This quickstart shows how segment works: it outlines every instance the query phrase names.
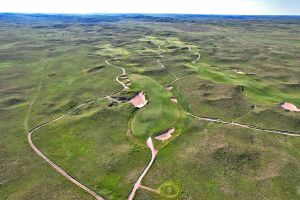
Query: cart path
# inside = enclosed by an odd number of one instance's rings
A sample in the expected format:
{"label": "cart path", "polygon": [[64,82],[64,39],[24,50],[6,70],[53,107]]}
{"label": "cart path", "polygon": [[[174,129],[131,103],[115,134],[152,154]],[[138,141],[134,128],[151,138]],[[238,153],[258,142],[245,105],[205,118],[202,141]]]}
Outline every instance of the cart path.
{"label": "cart path", "polygon": [[177,77],[171,70],[166,67],[161,63],[160,59],[158,59],[157,62],[160,66],[160,67],[168,70],[175,78],[176,79],[178,79],[178,75]]}
{"label": "cart path", "polygon": [[188,47],[189,51],[198,55],[197,59],[191,62],[194,64],[199,60],[200,60],[201,56],[201,54],[197,51],[192,51],[189,45]]}
{"label": "cart path", "polygon": [[145,190],[158,194],[160,194],[159,190],[153,189],[143,185],[140,185],[139,187],[140,189]]}
{"label": "cart path", "polygon": [[[119,80],[119,77],[127,74],[126,73],[126,72],[124,68],[123,67],[119,67],[114,65],[110,63],[109,64],[109,60],[106,60],[106,64],[113,67],[118,68],[122,70],[122,74],[116,77],[116,81],[122,85],[124,89],[123,90],[129,89],[124,83]],[[117,60],[117,58],[116,58],[112,60]]]}
{"label": "cart path", "polygon": [[178,77],[166,85],[170,85],[182,79],[189,77],[198,76],[197,74],[193,74],[189,75]]}
{"label": "cart path", "polygon": [[141,187],[141,183],[144,177],[154,162],[155,159],[158,152],[155,148],[153,144],[152,139],[150,136],[147,141],[147,145],[150,149],[151,151],[151,159],[150,161],[138,179],[134,185],[134,186],[130,194],[129,195],[128,200],[133,200],[135,196],[137,190]]}
{"label": "cart path", "polygon": [[[165,67],[161,62],[160,59],[157,59],[157,63],[159,64],[161,68],[164,68],[168,70],[175,78],[176,80],[178,78],[176,74],[172,72],[169,68]],[[158,48],[160,50],[155,52],[160,56],[158,57],[164,58],[164,56],[158,51],[161,51],[162,50],[160,45],[157,45],[155,42],[151,41],[152,43],[158,47]]]}
{"label": "cart path", "polygon": [[66,178],[82,189],[86,191],[88,193],[93,196],[98,200],[104,200],[103,198],[93,191],[75,179],[63,170],[53,162],[47,157],[33,144],[32,139],[32,133],[35,131],[33,130],[29,132],[28,137],[28,141],[31,147],[37,154],[39,156],[45,160],[48,163],[57,171],[61,174]]}
{"label": "cart path", "polygon": [[36,100],[41,88],[41,81],[40,81],[37,93],[29,105],[29,107],[24,123],[25,130],[28,134],[27,136],[28,142],[31,147],[36,153],[39,156],[43,159],[58,172],[61,174],[70,181],[88,193],[93,196],[98,200],[104,200],[104,198],[100,196],[95,192],[86,186],[81,183],[66,172],[56,164],[52,161],[45,155],[44,155],[42,151],[35,146],[32,140],[32,134],[39,129],[47,125],[49,125],[61,119],[78,109],[95,101],[106,99],[112,100],[111,96],[114,95],[118,94],[129,88],[125,85],[125,84],[120,81],[119,82],[119,77],[126,74],[126,72],[124,68],[120,67],[118,67],[109,63],[109,60],[105,60],[107,65],[121,69],[122,69],[122,74],[116,77],[116,81],[122,85],[123,89],[110,95],[106,95],[103,97],[96,98],[88,101],[77,106],[71,109],[65,113],[54,119],[40,124],[29,131],[28,125],[28,121],[31,110],[33,105]]}
{"label": "cart path", "polygon": [[24,122],[24,128],[26,133],[30,132],[29,131],[28,122],[29,118],[33,105],[35,102],[38,96],[41,89],[42,83],[42,81],[40,80],[37,91],[35,95],[29,104],[29,106]]}
{"label": "cart path", "polygon": [[300,134],[294,133],[289,131],[279,130],[265,129],[258,127],[257,127],[250,125],[242,124],[234,122],[230,122],[224,121],[220,119],[215,118],[201,117],[195,115],[188,112],[186,112],[186,114],[195,118],[199,120],[211,122],[216,123],[224,124],[232,126],[237,126],[243,128],[244,128],[261,131],[270,133],[284,135],[294,137],[300,137]]}

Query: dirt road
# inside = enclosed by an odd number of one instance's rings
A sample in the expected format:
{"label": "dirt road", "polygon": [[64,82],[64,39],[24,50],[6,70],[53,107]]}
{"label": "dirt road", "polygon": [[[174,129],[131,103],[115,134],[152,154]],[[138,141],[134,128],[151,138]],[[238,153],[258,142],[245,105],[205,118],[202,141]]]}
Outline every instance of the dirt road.
{"label": "dirt road", "polygon": [[110,95],[106,95],[103,97],[96,98],[88,101],[79,105],[56,118],[50,121],[45,122],[35,127],[29,131],[28,125],[28,121],[31,110],[34,103],[37,98],[39,92],[41,88],[41,82],[40,82],[37,93],[34,98],[29,105],[29,107],[24,123],[25,130],[28,134],[27,136],[28,142],[31,147],[37,154],[39,156],[43,159],[52,167],[70,181],[88,193],[93,196],[98,200],[105,200],[95,192],[75,179],[66,172],[42,153],[42,151],[35,146],[32,140],[32,134],[37,130],[47,125],[49,125],[61,119],[78,109],[95,101],[103,99],[111,99],[111,95],[117,94],[129,88],[125,85],[125,84],[120,81],[119,82],[119,77],[126,74],[126,72],[124,68],[115,66],[109,63],[107,59],[106,64],[110,66],[122,69],[122,74],[116,77],[116,81],[122,85],[123,89],[120,91]]}
{"label": "dirt road", "polygon": [[[119,77],[122,76],[126,75],[126,72],[124,68],[123,67],[119,67],[114,65],[110,63],[109,64],[109,60],[106,60],[106,64],[113,67],[118,68],[122,70],[122,74],[116,77],[116,81],[122,85],[124,89],[123,90],[129,89],[124,83],[119,80]],[[116,60],[118,59],[113,59]]]}
{"label": "dirt road", "polygon": [[147,141],[147,146],[150,148],[151,152],[151,159],[150,161],[138,179],[134,185],[134,186],[128,198],[128,200],[133,200],[137,190],[141,185],[141,183],[144,177],[152,165],[155,159],[158,152],[154,147],[152,140],[152,139],[150,136]]}
{"label": "dirt road", "polygon": [[198,55],[198,58],[197,56],[196,60],[192,61],[193,64],[195,64],[199,59],[200,61],[201,55],[198,51],[192,51],[189,45],[188,47],[189,51]]}
{"label": "dirt road", "polygon": [[217,123],[229,125],[233,126],[237,126],[243,128],[244,128],[261,131],[270,133],[283,135],[295,137],[300,137],[300,134],[294,133],[288,131],[276,130],[269,129],[265,129],[258,127],[257,127],[250,125],[241,124],[233,122],[230,122],[224,121],[220,119],[204,117],[200,117],[192,114],[188,112],[186,112],[186,114],[191,116],[199,120],[200,120]]}

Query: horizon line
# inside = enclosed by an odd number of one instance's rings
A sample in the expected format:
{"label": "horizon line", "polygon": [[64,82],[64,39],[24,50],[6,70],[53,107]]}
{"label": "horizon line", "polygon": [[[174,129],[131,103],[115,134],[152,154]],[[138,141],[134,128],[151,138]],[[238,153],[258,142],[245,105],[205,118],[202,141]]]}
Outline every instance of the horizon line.
{"label": "horizon line", "polygon": [[0,14],[15,14],[34,15],[193,15],[212,16],[276,16],[281,17],[279,16],[286,17],[300,17],[300,14],[219,14],[213,13],[209,14],[193,13],[137,13],[139,12],[135,13],[127,12],[129,13],[123,12],[113,12],[111,13],[107,12],[101,13],[103,12],[95,13],[75,13],[77,12],[72,13],[68,13],[60,12],[56,13],[48,12],[0,12]]}

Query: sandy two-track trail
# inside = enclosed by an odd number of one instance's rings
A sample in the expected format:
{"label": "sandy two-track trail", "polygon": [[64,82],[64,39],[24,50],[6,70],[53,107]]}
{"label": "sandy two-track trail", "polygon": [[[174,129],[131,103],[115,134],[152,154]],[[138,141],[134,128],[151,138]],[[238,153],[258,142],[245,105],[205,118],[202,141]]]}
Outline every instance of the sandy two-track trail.
{"label": "sandy two-track trail", "polygon": [[284,135],[294,137],[300,137],[300,134],[294,133],[288,131],[276,130],[269,129],[265,129],[258,127],[257,127],[250,125],[243,124],[232,122],[222,121],[224,120],[214,118],[202,117],[197,116],[192,114],[188,112],[186,112],[186,114],[195,118],[199,120],[210,122],[223,124],[233,126],[238,126],[238,127],[250,129],[260,131],[276,134]]}
{"label": "sandy two-track trail", "polygon": [[31,110],[34,103],[37,98],[39,92],[41,88],[41,82],[40,82],[37,93],[36,94],[34,98],[29,105],[29,107],[28,112],[24,121],[24,125],[26,133],[27,133],[27,137],[29,144],[31,147],[36,153],[39,156],[43,159],[52,167],[70,181],[88,193],[93,196],[98,200],[104,200],[104,198],[99,195],[95,192],[87,187],[71,176],[56,164],[52,161],[45,155],[43,153],[38,147],[36,147],[32,140],[32,134],[37,130],[43,127],[61,119],[68,115],[74,111],[97,100],[106,99],[111,99],[111,95],[114,95],[122,92],[128,88],[125,84],[120,81],[119,82],[119,77],[123,75],[126,75],[126,72],[124,68],[115,66],[109,63],[107,59],[106,63],[110,66],[122,69],[122,74],[116,77],[116,81],[122,85],[123,89],[120,91],[110,95],[105,95],[104,97],[96,98],[94,99],[81,104],[70,110],[56,118],[50,121],[45,122],[35,127],[29,131],[28,125],[28,121]]}
{"label": "sandy two-track trail", "polygon": [[153,163],[155,159],[158,152],[155,148],[153,144],[152,139],[150,136],[147,141],[147,146],[150,148],[151,152],[151,159],[150,161],[138,179],[134,185],[134,186],[128,198],[128,200],[133,200],[137,190],[141,185],[141,183],[144,177],[149,170]]}

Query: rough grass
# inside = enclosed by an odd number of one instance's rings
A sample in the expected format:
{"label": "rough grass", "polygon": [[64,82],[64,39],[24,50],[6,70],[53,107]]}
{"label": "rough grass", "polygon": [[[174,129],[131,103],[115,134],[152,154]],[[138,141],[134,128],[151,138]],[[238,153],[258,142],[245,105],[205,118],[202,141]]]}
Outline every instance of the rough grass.
{"label": "rough grass", "polygon": [[39,130],[38,132],[34,133],[33,140],[36,145],[51,159],[74,177],[107,199],[125,199],[129,193],[132,186],[137,178],[148,158],[148,153],[145,148],[141,148],[130,142],[126,136],[127,128],[127,123],[133,111],[132,105],[126,104],[111,108],[106,106],[107,102],[102,102],[84,108],[63,120],[52,125]]}
{"label": "rough grass", "polygon": [[[221,125],[217,125],[204,123],[192,119],[178,139],[160,151],[152,169],[146,177],[143,184],[153,188],[160,188],[170,181],[178,183],[180,192],[175,199],[260,199],[264,197],[269,198],[278,197],[278,199],[294,198],[299,196],[298,189],[297,191],[300,171],[296,166],[300,165],[298,157],[300,152],[293,150],[299,148],[299,139],[280,136],[275,137],[264,133],[251,131],[238,128],[231,128]],[[138,195],[138,199],[164,199],[164,196],[151,193],[147,191],[141,191]],[[290,176],[294,177],[292,181],[288,181]]]}

